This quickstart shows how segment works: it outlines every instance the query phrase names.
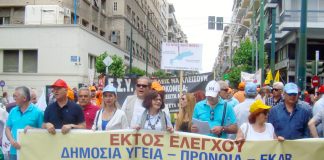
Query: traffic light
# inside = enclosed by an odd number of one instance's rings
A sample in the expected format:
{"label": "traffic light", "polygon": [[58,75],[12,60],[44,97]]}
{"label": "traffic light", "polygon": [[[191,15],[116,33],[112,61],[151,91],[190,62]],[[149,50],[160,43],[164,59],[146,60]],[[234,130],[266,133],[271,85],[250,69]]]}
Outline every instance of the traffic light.
{"label": "traffic light", "polygon": [[317,62],[318,66],[317,71],[317,75],[319,75],[324,76],[324,62]]}
{"label": "traffic light", "polygon": [[306,62],[306,72],[310,74],[315,75],[315,69],[316,65],[315,61],[308,61],[310,62]]}
{"label": "traffic light", "polygon": [[216,29],[219,30],[223,30],[223,17],[217,17],[216,22]]}
{"label": "traffic light", "polygon": [[215,16],[208,16],[208,29],[213,30],[215,29]]}

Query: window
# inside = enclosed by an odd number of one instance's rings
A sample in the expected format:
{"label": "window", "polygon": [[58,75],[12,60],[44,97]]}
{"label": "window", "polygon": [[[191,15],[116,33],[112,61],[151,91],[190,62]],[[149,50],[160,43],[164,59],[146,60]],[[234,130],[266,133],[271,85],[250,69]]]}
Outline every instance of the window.
{"label": "window", "polygon": [[114,2],[113,5],[113,11],[117,11],[117,2]]}
{"label": "window", "polygon": [[90,54],[88,56],[88,68],[90,69],[94,69],[95,67],[96,57]]}
{"label": "window", "polygon": [[37,50],[24,50],[23,53],[23,73],[37,73],[37,63],[38,65],[37,60],[38,62]]}
{"label": "window", "polygon": [[4,50],[3,55],[3,72],[18,72],[19,70],[19,50]]}
{"label": "window", "polygon": [[10,17],[0,17],[0,25],[3,25],[11,23],[10,22]]}

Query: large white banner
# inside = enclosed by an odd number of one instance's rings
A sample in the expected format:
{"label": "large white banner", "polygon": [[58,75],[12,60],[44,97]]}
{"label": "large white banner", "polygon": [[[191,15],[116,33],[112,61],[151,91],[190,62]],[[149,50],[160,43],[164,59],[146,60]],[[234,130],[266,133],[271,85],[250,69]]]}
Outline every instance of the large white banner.
{"label": "large white banner", "polygon": [[162,69],[175,70],[185,70],[198,71],[201,69],[202,63],[202,45],[200,44],[177,43],[176,43],[163,43],[162,46],[162,58],[161,67]]}
{"label": "large white banner", "polygon": [[241,82],[251,82],[256,84],[259,85],[261,84],[261,69],[259,69],[256,73],[252,74],[245,72],[241,72]]}

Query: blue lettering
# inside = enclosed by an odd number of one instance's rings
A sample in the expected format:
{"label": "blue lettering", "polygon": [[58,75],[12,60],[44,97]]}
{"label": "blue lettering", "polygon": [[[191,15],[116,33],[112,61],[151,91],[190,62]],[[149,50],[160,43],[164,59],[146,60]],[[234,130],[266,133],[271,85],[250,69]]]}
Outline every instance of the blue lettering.
{"label": "blue lettering", "polygon": [[161,159],[162,160],[163,159],[161,150],[158,148],[158,150],[157,148],[154,156],[153,159]]}
{"label": "blue lettering", "polygon": [[[107,148],[100,148],[100,152],[102,153],[100,154],[100,158],[108,158],[107,156],[105,156],[105,149],[107,149]],[[108,148],[108,150],[111,150],[111,148]],[[110,157],[109,158],[110,158]]]}
{"label": "blue lettering", "polygon": [[[148,148],[145,148],[143,147],[143,149],[142,149],[142,156],[143,158],[150,158],[147,155],[148,154],[148,151],[147,150],[148,150]],[[151,157],[151,156],[150,156]],[[151,158],[150,159],[151,159]]]}
{"label": "blue lettering", "polygon": [[117,156],[120,160],[121,158],[121,154],[119,148],[115,148],[113,156],[113,158],[114,160]]}
{"label": "blue lettering", "polygon": [[209,153],[209,160],[217,160],[217,153],[213,154],[215,153]]}
{"label": "blue lettering", "polygon": [[282,154],[279,155],[279,160],[285,160],[284,157],[284,155]]}
{"label": "blue lettering", "polygon": [[268,154],[261,154],[260,159],[261,160],[267,160],[267,157],[266,159],[267,155]]}
{"label": "blue lettering", "polygon": [[195,151],[191,151],[190,157],[192,157],[190,159],[198,158],[198,153]]}
{"label": "blue lettering", "polygon": [[292,155],[290,154],[286,154],[286,160],[291,160],[292,159]]}
{"label": "blue lettering", "polygon": [[141,149],[141,147],[135,147],[135,158],[137,158],[137,154],[139,149]]}
{"label": "blue lettering", "polygon": [[80,148],[80,158],[90,158],[90,148],[86,147],[88,148]]}
{"label": "blue lettering", "polygon": [[132,154],[134,150],[134,148],[126,148],[126,150],[129,156],[127,157],[131,158],[132,156]]}
{"label": "blue lettering", "polygon": [[240,155],[236,155],[235,160],[241,160],[241,159]]}
{"label": "blue lettering", "polygon": [[[219,155],[219,160],[227,160],[227,155],[222,153],[220,154]],[[222,158],[223,157],[225,158]]]}
{"label": "blue lettering", "polygon": [[268,159],[270,160],[274,160],[276,156],[276,154],[273,154],[272,157],[270,153],[268,156]]}
{"label": "blue lettering", "polygon": [[61,158],[70,158],[69,153],[67,147],[64,147],[61,155]]}
{"label": "blue lettering", "polygon": [[91,149],[91,157],[94,158],[99,158],[99,148],[98,148],[95,147]]}
{"label": "blue lettering", "polygon": [[189,158],[189,151],[183,150],[181,152],[181,160],[188,160]]}
{"label": "blue lettering", "polygon": [[70,150],[70,158],[74,158],[74,154],[75,154],[75,158],[78,158],[78,149],[76,146],[75,151],[73,147],[71,147]]}
{"label": "blue lettering", "polygon": [[208,157],[207,153],[203,152],[202,151],[199,155],[199,159],[202,160],[208,159],[206,158]]}

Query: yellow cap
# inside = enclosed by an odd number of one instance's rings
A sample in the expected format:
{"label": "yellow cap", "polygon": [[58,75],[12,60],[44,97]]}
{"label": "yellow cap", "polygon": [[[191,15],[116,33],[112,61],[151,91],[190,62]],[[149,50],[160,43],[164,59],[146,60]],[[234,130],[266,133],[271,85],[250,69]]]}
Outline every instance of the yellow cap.
{"label": "yellow cap", "polygon": [[244,90],[245,86],[245,83],[244,82],[240,82],[238,86],[239,91],[240,90]]}
{"label": "yellow cap", "polygon": [[270,109],[271,107],[266,105],[260,100],[256,100],[255,102],[251,104],[250,109],[250,113],[252,113],[259,109]]}
{"label": "yellow cap", "polygon": [[96,91],[96,87],[94,86],[90,86],[89,89],[91,91]]}

